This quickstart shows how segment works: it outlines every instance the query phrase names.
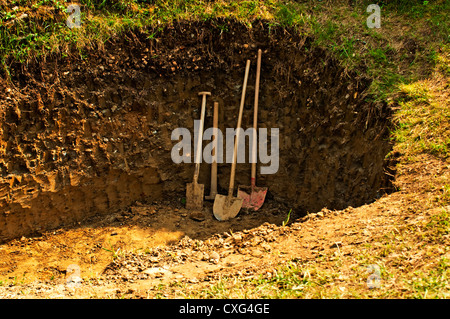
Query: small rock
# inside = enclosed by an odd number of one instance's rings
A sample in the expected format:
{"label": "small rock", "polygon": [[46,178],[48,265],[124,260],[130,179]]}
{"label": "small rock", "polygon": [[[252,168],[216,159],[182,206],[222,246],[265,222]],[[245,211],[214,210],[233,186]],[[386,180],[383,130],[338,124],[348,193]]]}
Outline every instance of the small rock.
{"label": "small rock", "polygon": [[239,243],[241,242],[243,238],[241,234],[233,234],[233,236],[232,236],[235,242],[235,243]]}
{"label": "small rock", "polygon": [[206,261],[210,259],[209,254],[205,252],[203,254],[202,252],[201,259],[202,260]]}
{"label": "small rock", "polygon": [[108,221],[109,223],[113,223],[117,221],[119,221],[119,216],[117,215],[113,215],[109,217]]}
{"label": "small rock", "polygon": [[201,212],[192,212],[189,217],[194,220],[197,221],[204,221],[205,219],[205,215]]}
{"label": "small rock", "polygon": [[252,246],[256,246],[264,240],[259,236],[256,236],[252,238],[250,242],[251,247]]}
{"label": "small rock", "polygon": [[22,14],[16,19],[21,20],[26,19],[28,16],[28,14],[24,13]]}
{"label": "small rock", "polygon": [[194,253],[194,257],[199,260],[204,260],[204,254],[201,252],[199,251]]}
{"label": "small rock", "polygon": [[148,268],[142,272],[148,275],[157,277],[161,277],[166,274],[169,273],[170,273],[170,271],[164,268],[160,267],[155,267],[151,268]]}
{"label": "small rock", "polygon": [[213,263],[218,263],[220,259],[220,255],[217,252],[213,251],[210,255],[209,257],[210,261],[215,262]]}
{"label": "small rock", "polygon": [[277,237],[272,233],[269,234],[264,237],[264,238],[266,242],[272,242],[276,241]]}
{"label": "small rock", "polygon": [[261,250],[257,249],[256,249],[252,251],[251,254],[254,258],[255,257],[259,258],[263,256],[264,254]]}
{"label": "small rock", "polygon": [[150,257],[147,259],[152,263],[157,263],[159,260],[159,258],[154,256]]}

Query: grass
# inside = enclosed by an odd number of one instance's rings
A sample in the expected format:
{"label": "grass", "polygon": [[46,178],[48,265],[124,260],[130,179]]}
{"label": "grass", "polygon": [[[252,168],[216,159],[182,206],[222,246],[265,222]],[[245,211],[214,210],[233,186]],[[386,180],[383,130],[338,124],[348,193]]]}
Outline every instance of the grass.
{"label": "grass", "polygon": [[[184,284],[175,283],[168,286],[159,287],[159,291],[166,291],[171,289],[178,297],[187,298],[200,298],[204,299],[209,298],[266,298],[298,298],[304,296],[304,289],[309,286],[314,286],[321,285],[330,278],[330,274],[321,274],[315,279],[311,279],[310,268],[295,261],[291,261],[270,271],[247,279],[243,279],[236,277],[229,277],[225,276],[221,278],[213,285],[206,288],[192,291]],[[157,295],[161,297],[161,292]]]}
{"label": "grass", "polygon": [[20,285],[24,283],[25,281],[25,273],[23,273],[22,276],[23,277],[19,280],[17,276],[11,277],[9,282],[5,280],[6,281],[0,281],[0,287],[3,287],[10,286],[8,287]]}
{"label": "grass", "polygon": [[436,66],[433,76],[429,78],[399,85],[400,93],[400,97],[398,98],[399,108],[395,115],[396,127],[393,133],[393,137],[397,144],[398,149],[409,156],[413,156],[422,153],[428,153],[444,159],[450,155],[450,110],[448,106],[450,103],[448,81],[449,77],[446,73],[447,62],[450,55],[450,51],[447,47],[443,47],[440,54],[435,57]]}
{"label": "grass", "polygon": [[[111,255],[112,260],[113,260],[117,259],[120,255],[119,253],[121,248],[120,247],[116,249],[115,248],[113,244],[109,241],[109,249],[102,247],[102,249],[110,253]],[[120,252],[123,253],[123,252],[124,251]]]}
{"label": "grass", "polygon": [[[449,23],[445,13],[450,9],[447,1],[424,2],[420,1],[405,2],[399,1],[381,2],[382,29],[371,29],[367,27],[366,20],[369,14],[365,10],[371,1],[356,1],[354,7],[348,7],[345,1],[322,1],[314,0],[307,2],[264,0],[219,0],[215,1],[185,0],[166,1],[162,0],[137,1],[131,0],[80,0],[82,27],[70,29],[66,25],[68,14],[65,10],[69,3],[62,0],[15,0],[8,6],[4,1],[0,3],[0,63],[7,74],[15,60],[22,63],[51,54],[68,56],[101,47],[108,40],[130,30],[140,30],[154,37],[166,25],[182,20],[197,21],[214,20],[220,18],[232,19],[251,27],[251,23],[258,19],[265,19],[270,24],[293,28],[296,32],[313,35],[316,40],[313,44],[329,49],[346,67],[368,75],[374,79],[371,89],[374,100],[384,100],[398,90],[398,85],[411,79],[437,61],[433,56],[441,45],[449,42]],[[404,42],[417,44],[412,53],[397,45]],[[412,19],[417,22],[414,26],[408,22]],[[18,19],[24,14],[29,15],[25,18]]]}

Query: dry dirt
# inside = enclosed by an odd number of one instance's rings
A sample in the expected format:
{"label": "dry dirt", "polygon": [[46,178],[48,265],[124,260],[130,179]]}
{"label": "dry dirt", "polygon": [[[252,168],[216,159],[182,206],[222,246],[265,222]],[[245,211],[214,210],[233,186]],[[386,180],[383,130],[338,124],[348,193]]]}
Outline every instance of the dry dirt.
{"label": "dry dirt", "polygon": [[[135,205],[122,213],[89,221],[71,229],[62,229],[34,238],[23,238],[1,245],[1,276],[4,283],[0,290],[0,298],[129,298],[179,297],[196,289],[206,288],[218,282],[221,277],[257,278],[261,276],[270,276],[275,266],[294,260],[301,264],[325,256],[335,255],[344,260],[339,270],[340,275],[333,285],[366,287],[366,277],[349,281],[356,267],[365,267],[360,254],[370,243],[374,250],[383,248],[379,238],[399,231],[395,228],[406,224],[414,225],[436,213],[436,197],[441,190],[430,191],[429,185],[450,178],[450,163],[424,154],[417,162],[406,165],[396,183],[402,190],[382,197],[373,203],[354,208],[333,211],[326,208],[317,213],[298,218],[292,217],[287,226],[281,225],[286,216],[286,207],[270,200],[266,202],[260,212],[252,213],[241,212],[237,218],[224,222],[215,221],[211,212],[211,203],[206,203],[207,218],[201,222],[191,220],[182,204],[171,202],[160,202],[149,205]],[[68,280],[71,274],[65,272],[70,264],[78,264],[82,281],[75,285]],[[180,291],[174,290],[161,291],[158,286],[175,282],[189,285]],[[427,266],[431,259],[427,257],[411,260],[418,267]],[[383,282],[387,289],[396,289],[395,283]],[[337,266],[325,263],[324,268]]]}

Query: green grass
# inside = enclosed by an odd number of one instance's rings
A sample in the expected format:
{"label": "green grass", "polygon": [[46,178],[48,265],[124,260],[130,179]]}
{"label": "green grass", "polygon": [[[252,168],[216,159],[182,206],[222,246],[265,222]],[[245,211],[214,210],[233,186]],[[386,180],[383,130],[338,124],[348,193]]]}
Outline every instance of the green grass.
{"label": "green grass", "polygon": [[[449,91],[448,85],[446,84],[445,75],[436,75],[436,78],[432,78],[427,80],[421,80],[407,84],[405,83],[399,86],[401,95],[398,100],[399,108],[395,115],[396,127],[392,134],[399,150],[408,156],[416,155],[420,153],[427,153],[442,158],[447,158],[450,154],[450,110],[448,107],[449,100],[445,92]],[[437,61],[436,70],[442,69],[441,64],[445,58],[436,58]],[[443,56],[449,55],[449,51],[443,50]]]}
{"label": "green grass", "polygon": [[[314,44],[328,49],[347,67],[361,73],[365,73],[374,79],[371,91],[376,99],[383,100],[394,92],[397,86],[415,74],[414,68],[406,76],[398,73],[399,65],[408,73],[409,68],[400,65],[408,53],[398,54],[392,47],[392,40],[389,32],[400,21],[412,29],[411,33],[415,35],[415,27],[410,25],[408,19],[416,19],[418,25],[423,26],[433,33],[433,38],[421,34],[419,41],[430,46],[415,54],[421,57],[415,63],[419,69],[426,64],[427,49],[437,52],[436,47],[449,41],[449,23],[445,13],[450,9],[448,1],[438,1],[426,4],[422,1],[412,2],[396,1],[385,4],[381,3],[383,25],[381,30],[370,29],[365,25],[368,14],[365,9],[371,1],[356,1],[353,8],[348,7],[345,3],[313,0],[303,4],[292,1],[260,0],[220,0],[216,1],[186,0],[165,1],[161,0],[136,1],[132,0],[81,0],[82,29],[69,29],[66,25],[67,14],[65,10],[69,2],[52,0],[35,1],[16,0],[8,7],[0,6],[0,58],[4,71],[8,70],[13,61],[26,62],[37,57],[53,54],[68,56],[72,54],[83,54],[84,50],[101,46],[109,39],[131,30],[142,30],[151,36],[165,25],[181,20],[202,21],[223,18],[233,19],[250,27],[252,22],[258,19],[266,19],[270,25],[278,25],[293,28],[296,32],[313,35],[316,40]],[[24,13],[28,14],[28,18],[18,22],[16,18]],[[19,7],[13,11],[12,5]]]}
{"label": "green grass", "polygon": [[429,272],[417,271],[413,273],[414,277],[408,282],[409,287],[411,290],[411,297],[418,299],[431,299],[446,298],[450,297],[450,292],[448,287],[450,283],[450,261],[445,257],[441,257],[436,265]]}
{"label": "green grass", "polygon": [[[432,216],[431,220],[424,226],[424,230],[426,234],[426,240],[433,242],[441,242],[443,237],[444,236],[450,233],[450,213],[448,210],[442,209],[440,213],[436,215]],[[448,185],[445,185],[445,192],[447,192],[446,197],[450,196],[449,191],[450,189]]]}
{"label": "green grass", "polygon": [[192,291],[182,297],[191,298],[262,298],[266,299],[277,298],[299,298],[303,297],[305,288],[312,286],[319,286],[331,280],[331,275],[324,273],[319,274],[313,273],[315,279],[312,279],[310,272],[311,271],[307,265],[303,265],[295,261],[291,261],[270,271],[251,278],[242,280],[236,277],[230,277],[224,276],[218,280],[215,284],[203,289]]}
{"label": "green grass", "polygon": [[291,216],[292,209],[290,209],[285,220],[282,222],[282,226],[286,226],[288,223],[290,219],[290,214]]}

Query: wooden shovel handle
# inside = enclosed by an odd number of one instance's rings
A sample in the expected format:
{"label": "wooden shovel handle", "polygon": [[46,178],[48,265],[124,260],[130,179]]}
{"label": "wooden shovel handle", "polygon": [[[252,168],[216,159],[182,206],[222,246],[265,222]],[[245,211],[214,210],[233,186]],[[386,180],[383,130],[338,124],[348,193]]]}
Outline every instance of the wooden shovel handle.
{"label": "wooden shovel handle", "polygon": [[213,124],[213,153],[212,151],[213,158],[211,166],[211,196],[215,196],[217,193],[217,151],[218,143],[217,139],[218,129],[218,102],[214,102]]}
{"label": "wooden shovel handle", "polygon": [[195,168],[193,181],[195,185],[196,184],[198,180],[200,165],[201,156],[202,150],[203,130],[205,114],[206,104],[206,96],[212,94],[209,92],[200,92],[199,95],[202,95],[202,103],[201,114],[199,131],[197,145],[195,160]]}
{"label": "wooden shovel handle", "polygon": [[231,170],[230,178],[229,191],[228,196],[232,196],[234,188],[235,172],[237,156],[237,152],[239,139],[239,130],[241,126],[243,109],[244,107],[245,97],[247,84],[249,71],[250,67],[250,60],[247,60],[244,79],[242,92],[240,106],[237,126],[234,147],[233,156],[233,160]]}
{"label": "wooden shovel handle", "polygon": [[262,51],[260,48],[258,51],[257,68],[255,88],[254,111],[253,127],[254,129],[253,135],[252,152],[251,178],[251,186],[254,187],[256,183],[256,166],[257,158],[256,154],[257,146],[257,126],[258,108],[259,92],[260,80],[261,58]]}

